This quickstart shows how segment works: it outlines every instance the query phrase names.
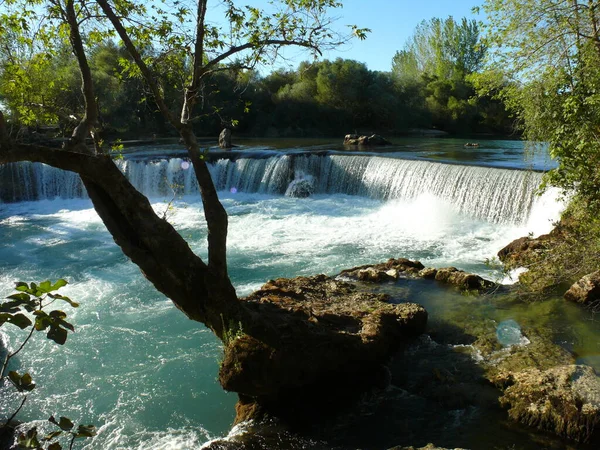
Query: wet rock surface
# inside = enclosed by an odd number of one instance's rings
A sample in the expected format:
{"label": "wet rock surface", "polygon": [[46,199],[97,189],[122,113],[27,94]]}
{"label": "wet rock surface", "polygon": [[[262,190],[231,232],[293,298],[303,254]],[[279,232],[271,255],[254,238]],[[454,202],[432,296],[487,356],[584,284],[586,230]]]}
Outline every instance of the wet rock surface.
{"label": "wet rock surface", "polygon": [[377,283],[397,280],[401,277],[417,277],[427,279],[434,279],[441,283],[455,286],[463,290],[485,291],[495,288],[496,284],[477,275],[466,272],[453,267],[437,269],[433,268],[426,268],[420,261],[413,261],[403,258],[398,259],[390,259],[384,263],[372,265],[365,265],[345,270],[339,273],[339,277],[365,282],[372,282]]}
{"label": "wet rock surface", "polygon": [[553,237],[551,234],[547,234],[534,238],[527,236],[516,239],[500,250],[497,255],[500,261],[508,268],[514,268],[522,266],[526,266],[538,256],[541,252],[543,250],[549,246]]}
{"label": "wet rock surface", "polygon": [[496,383],[502,383],[507,386],[500,400],[501,405],[507,408],[510,418],[532,427],[547,430],[567,438],[580,442],[590,441],[600,420],[600,380],[591,367],[579,365],[563,365],[544,370],[536,369],[529,369],[518,372],[499,372],[495,379]]}
{"label": "wet rock surface", "polygon": [[267,316],[270,329],[253,328],[251,321],[235,330],[225,343],[224,356],[219,373],[219,380],[224,389],[239,393],[236,422],[271,415],[289,420],[295,423],[314,419],[313,415],[325,414],[354,399],[355,395],[373,386],[385,384],[386,373],[384,366],[406,340],[423,332],[428,317],[424,308],[414,303],[390,304],[388,295],[359,292],[353,284],[335,280],[324,275],[268,281],[261,289],[244,299],[248,311],[261,316],[261,324]]}

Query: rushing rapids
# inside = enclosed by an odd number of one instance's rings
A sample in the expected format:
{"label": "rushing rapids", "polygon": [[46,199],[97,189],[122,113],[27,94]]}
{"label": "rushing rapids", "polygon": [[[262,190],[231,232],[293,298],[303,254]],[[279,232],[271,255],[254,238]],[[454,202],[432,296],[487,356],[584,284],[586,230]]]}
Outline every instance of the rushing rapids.
{"label": "rushing rapids", "polygon": [[[423,194],[429,194],[449,204],[460,213],[493,223],[521,224],[526,222],[535,203],[541,201],[534,195],[542,175],[536,172],[397,159],[374,156],[313,155],[280,155],[263,158],[220,159],[210,164],[210,169],[218,190],[225,191],[284,195],[291,182],[308,178],[313,182],[315,194],[348,194],[384,200],[412,200]],[[63,172],[41,164],[20,163],[0,168],[4,186],[0,185],[0,201],[15,201],[81,197],[86,195],[77,175]],[[131,160],[117,162],[137,188],[151,198],[193,194],[197,192],[197,185],[189,163],[184,159],[173,158],[148,161]]]}

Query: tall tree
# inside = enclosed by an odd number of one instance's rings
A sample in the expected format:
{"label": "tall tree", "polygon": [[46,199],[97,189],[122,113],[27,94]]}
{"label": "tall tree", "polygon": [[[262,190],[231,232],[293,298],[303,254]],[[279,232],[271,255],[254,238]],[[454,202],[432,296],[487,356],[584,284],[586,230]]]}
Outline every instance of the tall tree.
{"label": "tall tree", "polygon": [[422,75],[436,76],[441,79],[461,78],[480,69],[485,53],[485,47],[481,45],[479,26],[476,21],[464,18],[459,22],[455,21],[451,16],[445,19],[435,18],[428,21],[423,21],[418,25],[413,34],[406,43],[403,50],[396,52],[392,62],[392,72],[399,78],[417,79]]}
{"label": "tall tree", "polygon": [[519,116],[526,137],[529,141],[547,142],[551,156],[557,159],[559,166],[548,174],[546,181],[574,193],[591,209],[597,211],[600,206],[600,140],[600,2],[592,0],[487,0],[483,8],[489,19],[487,40],[493,51],[490,64],[495,68],[502,67],[504,76],[499,78],[497,70],[490,72],[481,83],[486,89],[500,89],[501,95]]}

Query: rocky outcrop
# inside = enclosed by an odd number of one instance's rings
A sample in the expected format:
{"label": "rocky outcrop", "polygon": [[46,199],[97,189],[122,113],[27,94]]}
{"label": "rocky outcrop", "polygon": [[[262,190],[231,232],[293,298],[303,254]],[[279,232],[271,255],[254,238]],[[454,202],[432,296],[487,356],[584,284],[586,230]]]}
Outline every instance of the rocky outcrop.
{"label": "rocky outcrop", "polygon": [[549,242],[552,238],[551,234],[547,234],[534,238],[527,236],[516,239],[500,250],[497,255],[500,261],[508,268],[514,268],[522,266],[526,266],[530,263],[547,247]]}
{"label": "rocky outcrop", "polygon": [[224,128],[221,132],[219,136],[218,144],[220,148],[224,149],[228,149],[232,148],[231,137],[232,133],[230,128]]}
{"label": "rocky outcrop", "polygon": [[437,269],[433,268],[426,268],[420,261],[413,261],[403,258],[398,259],[391,259],[384,263],[373,265],[365,265],[342,271],[338,276],[364,282],[382,282],[398,280],[401,276],[416,277],[428,279],[434,279],[442,283],[456,286],[461,289],[482,291],[494,288],[496,284],[477,275],[466,272],[453,267]]}
{"label": "rocky outcrop", "polygon": [[[464,290],[485,290],[490,289],[496,286],[493,282],[484,279],[480,276],[463,271],[453,267],[438,269],[435,276],[435,280],[444,283],[454,285]],[[429,274],[432,272],[424,272]]]}
{"label": "rocky outcrop", "polygon": [[495,381],[507,386],[500,400],[501,405],[507,408],[510,418],[533,427],[553,432],[561,436],[580,442],[586,442],[590,440],[600,420],[600,380],[591,367],[578,365],[565,365],[551,368],[546,370],[530,369],[519,372],[503,372],[498,374]]}
{"label": "rocky outcrop", "polygon": [[231,323],[218,379],[225,389],[239,393],[236,422],[271,415],[296,423],[314,419],[315,415],[324,414],[353,399],[355,395],[385,380],[385,371],[382,367],[406,339],[424,332],[428,313],[420,306],[412,303],[390,304],[388,295],[359,292],[353,284],[335,280],[324,275],[269,281],[259,290],[243,300],[248,310],[261,317],[260,324],[269,323],[268,329],[263,326],[252,328],[252,320],[246,320],[247,330]]}
{"label": "rocky outcrop", "polygon": [[344,139],[344,145],[353,146],[379,146],[392,145],[392,143],[381,136],[376,134],[370,136],[353,134],[347,134]]}
{"label": "rocky outcrop", "polygon": [[583,277],[571,286],[564,295],[565,299],[574,302],[586,305],[600,301],[600,270]]}

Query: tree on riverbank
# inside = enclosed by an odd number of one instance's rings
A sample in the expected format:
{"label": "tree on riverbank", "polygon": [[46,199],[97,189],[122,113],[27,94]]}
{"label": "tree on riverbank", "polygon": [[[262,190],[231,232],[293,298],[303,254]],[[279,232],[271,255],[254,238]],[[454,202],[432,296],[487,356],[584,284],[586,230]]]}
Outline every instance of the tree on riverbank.
{"label": "tree on riverbank", "polygon": [[535,290],[574,281],[599,267],[598,256],[600,252],[600,224],[598,217],[600,206],[600,2],[592,0],[572,0],[568,1],[548,0],[487,0],[483,8],[489,19],[486,41],[492,50],[490,62],[491,70],[480,77],[478,82],[485,93],[494,90],[517,115],[524,134],[524,138],[533,143],[545,142],[551,156],[558,162],[558,167],[546,174],[544,185],[559,187],[570,197],[570,205],[557,231],[545,245],[546,251],[537,254],[529,261],[530,271],[524,279],[528,279]]}
{"label": "tree on riverbank", "polygon": [[[474,22],[449,18],[423,22],[395,58],[389,72],[371,71],[363,63],[345,59],[301,62],[296,69],[279,70],[267,75],[242,64],[204,75],[202,95],[192,125],[196,135],[216,136],[225,125],[235,125],[236,133],[254,136],[341,136],[352,130],[377,131],[385,135],[405,133],[412,128],[436,128],[453,133],[511,133],[512,124],[499,101],[486,97],[476,98],[468,76],[478,70],[485,50],[480,44],[478,25]],[[82,113],[77,62],[67,43],[49,38],[44,47],[28,48],[11,36],[10,44],[0,48],[0,99],[10,112],[12,121],[44,132],[44,125],[59,126],[63,137],[71,133]],[[98,99],[98,120],[105,134],[112,138],[124,136],[137,138],[141,135],[167,135],[176,133],[164,116],[145,85],[134,61],[125,48],[107,33],[86,41],[87,58]],[[142,58],[148,58],[165,102],[175,110],[180,110],[182,105],[181,91],[189,65],[188,51],[173,50],[165,56],[161,42],[147,41],[139,50]],[[54,55],[49,59],[45,56],[50,52]]]}

